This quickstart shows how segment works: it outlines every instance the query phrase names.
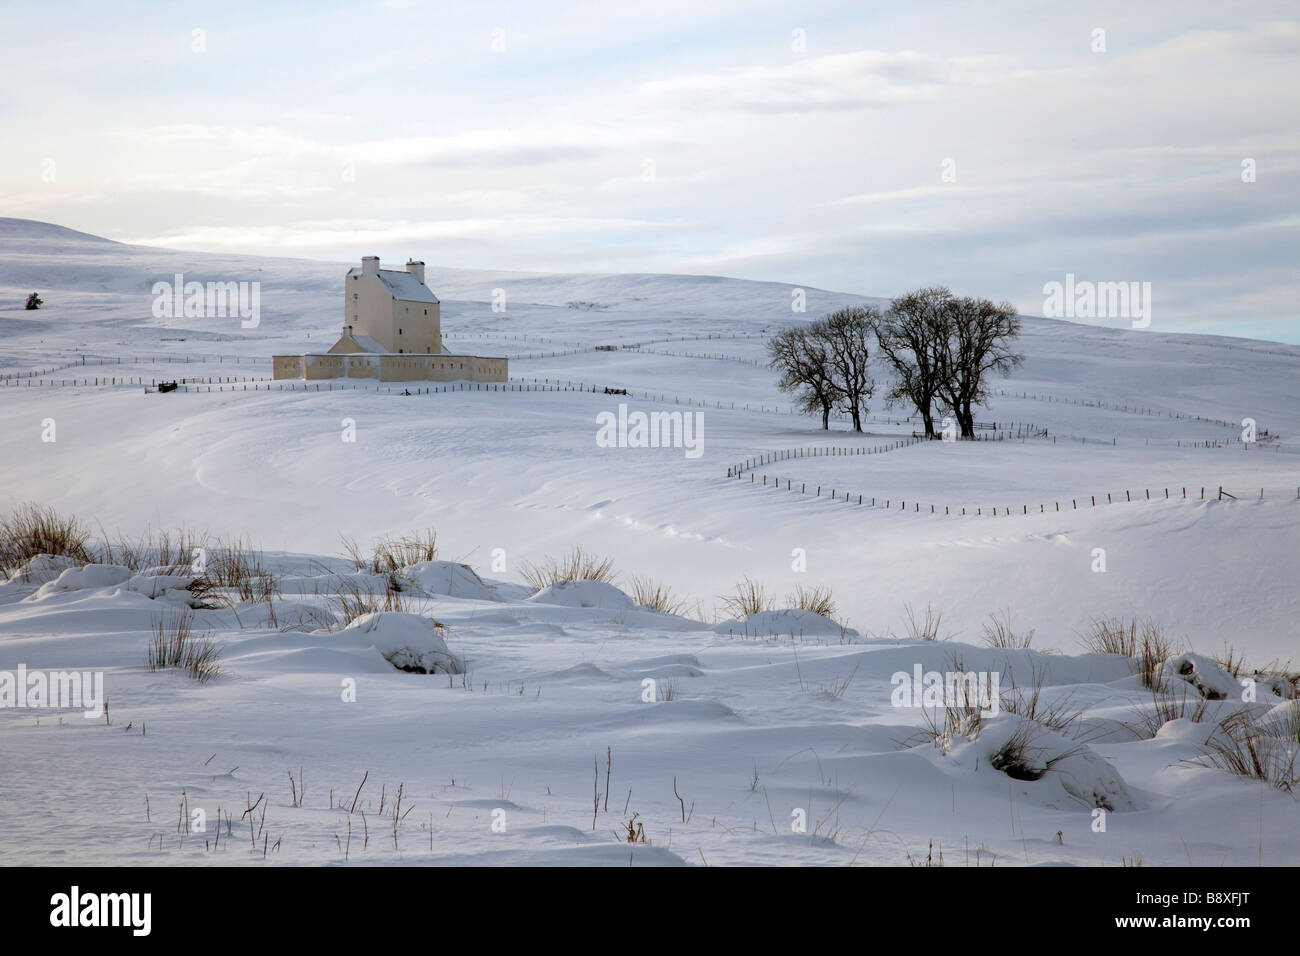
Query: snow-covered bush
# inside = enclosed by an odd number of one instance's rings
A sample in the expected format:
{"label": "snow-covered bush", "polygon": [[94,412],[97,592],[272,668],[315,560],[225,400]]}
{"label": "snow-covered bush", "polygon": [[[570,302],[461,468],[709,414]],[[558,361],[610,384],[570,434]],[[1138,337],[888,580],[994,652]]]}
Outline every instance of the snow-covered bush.
{"label": "snow-covered bush", "polygon": [[1211,658],[1193,653],[1185,653],[1165,660],[1156,670],[1156,686],[1163,692],[1176,693],[1179,688],[1188,685],[1195,688],[1206,700],[1224,700],[1240,696],[1242,689],[1241,685]]}
{"label": "snow-covered bush", "polygon": [[488,584],[469,566],[458,562],[430,560],[412,564],[405,570],[405,576],[423,593],[433,595],[443,595],[461,598],[495,601],[503,600],[496,587]]}
{"label": "snow-covered bush", "polygon": [[465,669],[463,660],[451,652],[444,639],[445,628],[439,623],[423,615],[406,612],[379,612],[365,614],[352,621],[340,634],[341,638],[352,640],[360,645],[373,647],[392,665],[401,670],[425,674],[463,674]]}
{"label": "snow-covered bush", "polygon": [[1059,807],[1072,805],[1116,811],[1136,809],[1137,804],[1122,777],[1110,763],[1084,743],[1069,738],[1033,721],[1009,715],[983,719],[976,738],[956,744],[951,751],[953,762],[979,772],[979,764],[985,764],[1015,780],[1032,785],[1025,793],[1041,805]]}
{"label": "snow-covered bush", "polygon": [[629,610],[636,606],[632,598],[620,589],[609,583],[597,580],[575,580],[561,582],[545,587],[527,600],[531,602],[572,607],[599,608],[617,610]]}

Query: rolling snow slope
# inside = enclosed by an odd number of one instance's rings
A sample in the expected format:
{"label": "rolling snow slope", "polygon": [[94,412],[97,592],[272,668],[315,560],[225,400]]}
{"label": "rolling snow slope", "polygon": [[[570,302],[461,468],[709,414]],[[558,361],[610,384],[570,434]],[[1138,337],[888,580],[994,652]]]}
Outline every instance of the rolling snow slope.
{"label": "rolling snow slope", "polygon": [[[967,668],[1050,666],[1050,682],[1100,728],[1131,720],[1144,697],[1121,660],[987,650],[978,640],[988,613],[1008,608],[1038,649],[1079,653],[1078,633],[1099,615],[1150,615],[1193,650],[1217,654],[1230,644],[1254,663],[1298,658],[1300,347],[1220,337],[1167,335],[1026,319],[1025,361],[977,419],[1047,430],[1047,438],[899,447],[915,426],[876,404],[865,436],[792,414],[762,361],[765,332],[865,298],[808,289],[808,314],[791,314],[791,285],[688,276],[543,276],[428,268],[450,345],[510,357],[513,384],[628,388],[627,398],[583,391],[440,392],[267,390],[268,355],[334,341],[344,264],[208,255],[126,246],[42,224],[0,219],[0,508],[35,499],[127,535],[180,525],[250,539],[304,581],[341,553],[341,541],[436,527],[442,555],[501,581],[505,602],[430,594],[421,606],[448,626],[451,652],[466,655],[477,688],[402,672],[332,635],[280,631],[253,612],[199,612],[223,649],[225,676],[203,687],[141,666],[157,602],[113,588],[33,597],[34,587],[11,585],[0,601],[0,666],[104,668],[114,724],[0,710],[6,741],[0,820],[28,834],[0,859],[193,862],[214,858],[193,838],[176,847],[172,831],[179,792],[223,808],[266,789],[286,861],[334,861],[349,817],[332,806],[363,774],[420,795],[398,843],[373,835],[365,860],[628,863],[609,831],[639,812],[654,843],[634,848],[636,862],[903,862],[924,856],[931,838],[954,854],[979,845],[1004,862],[1223,862],[1300,862],[1294,799],[1185,762],[1197,756],[1196,726],[1172,725],[1152,742],[1105,735],[1091,744],[1124,781],[1131,808],[1113,814],[1109,838],[1092,839],[1087,808],[1052,787],[1009,788],[969,753],[898,746],[921,722],[889,706],[889,675],[961,656]],[[859,643],[802,634],[725,636],[707,622],[523,601],[520,566],[577,545],[613,557],[625,590],[634,574],[663,582],[707,612],[745,574],[765,584],[780,606],[795,584],[829,586]],[[180,271],[188,278],[261,281],[262,324],[241,330],[238,319],[154,319],[150,286]],[[620,404],[702,415],[705,451],[596,447],[596,416]],[[952,644],[906,641],[904,605],[939,609]],[[614,793],[591,831],[591,758],[613,751]],[[166,396],[120,380],[133,377],[213,379]],[[286,769],[303,766],[311,794],[304,808],[287,807]],[[782,458],[727,477],[733,465],[790,449],[859,452]],[[642,703],[645,677],[673,680],[679,699]],[[1244,448],[1238,440],[1246,416],[1281,439]],[[339,679],[364,676],[357,705],[339,702]],[[697,810],[685,824],[670,785],[674,774]],[[502,840],[487,825],[498,806],[512,822]],[[809,835],[790,834],[794,808],[808,810]],[[25,313],[21,299],[36,289],[48,305]],[[875,819],[899,839],[863,838]],[[356,422],[356,442],[340,441],[343,420]],[[506,311],[491,311],[494,288],[506,290]]]}

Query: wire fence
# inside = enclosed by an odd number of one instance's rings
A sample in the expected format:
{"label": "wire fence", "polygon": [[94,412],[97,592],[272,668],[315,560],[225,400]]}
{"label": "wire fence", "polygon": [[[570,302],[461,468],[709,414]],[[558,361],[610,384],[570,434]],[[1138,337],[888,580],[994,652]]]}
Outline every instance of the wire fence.
{"label": "wire fence", "polygon": [[1240,424],[1220,419],[1209,418],[1175,411],[1159,410],[1147,407],[1112,404],[1101,400],[1073,399],[1050,395],[1042,395],[1034,393],[1000,390],[996,393],[1000,396],[1051,403],[1095,408],[1118,412],[1151,417],[1164,417],[1177,420],[1187,420],[1217,425],[1230,428],[1241,428]]}
{"label": "wire fence", "polygon": [[[911,498],[912,508],[908,508],[909,500],[876,497],[853,492],[830,488],[829,493],[822,494],[826,486],[809,484],[795,479],[750,472],[750,485],[808,496],[846,503],[866,508],[876,508],[912,514],[943,515],[953,517],[990,517],[1033,514],[1025,503],[1018,512],[1011,506],[961,506],[920,502]],[[1273,500],[1300,500],[1300,485],[1292,490],[1259,488],[1256,496],[1254,488],[1236,487],[1238,494],[1220,486],[1172,486],[1154,489],[1143,488],[1141,495],[1130,489],[1125,489],[1122,500],[1117,492],[1107,492],[1103,502],[1100,495],[1053,500],[1053,513],[1057,513],[1125,502],[1161,500],[1202,501]],[[743,481],[743,472],[733,473],[729,470],[728,477]],[[1046,502],[1039,501],[1039,514],[1046,514]],[[896,509],[892,500],[900,500]]]}
{"label": "wire fence", "polygon": [[[909,437],[874,446],[815,446],[792,448],[762,454],[729,467],[726,476],[730,478],[739,476],[763,465],[781,461],[813,457],[848,457],[879,454],[933,440],[917,433]],[[1016,437],[1042,437],[1042,434],[1030,435],[1028,431],[1020,430],[1013,436],[1007,422],[1001,424],[1003,430],[999,430],[999,423],[989,423],[984,427],[991,430],[962,441],[1001,441]]]}
{"label": "wire fence", "polygon": [[7,383],[20,380],[41,380],[55,372],[69,369],[129,365],[149,365],[232,364],[249,365],[270,364],[270,357],[250,357],[214,354],[167,354],[163,355],[100,357],[79,356],[76,361],[39,369],[30,369],[0,373],[0,382]]}
{"label": "wire fence", "polygon": [[663,350],[646,348],[634,346],[635,351],[639,353],[670,357],[713,360],[718,361],[726,361],[745,365],[761,369],[770,367],[766,363],[756,360],[718,353],[694,353],[674,352]]}

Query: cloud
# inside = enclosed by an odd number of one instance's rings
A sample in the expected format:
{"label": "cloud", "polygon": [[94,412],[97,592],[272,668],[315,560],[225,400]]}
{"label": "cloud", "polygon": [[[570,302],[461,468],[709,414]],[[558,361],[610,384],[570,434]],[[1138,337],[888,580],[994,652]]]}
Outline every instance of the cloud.
{"label": "cloud", "polygon": [[668,230],[689,230],[699,228],[699,224],[685,221],[670,222],[628,218],[537,216],[533,217],[471,218],[437,220],[424,222],[375,219],[305,220],[289,225],[196,227],[158,235],[122,239],[128,243],[210,251],[245,251],[249,249],[306,249],[371,247],[381,245],[457,240],[531,237],[545,241],[564,235],[601,235],[653,234]]}
{"label": "cloud", "polygon": [[637,91],[646,98],[697,108],[729,109],[753,111],[846,110],[887,107],[936,98],[963,87],[987,86],[1024,73],[1007,69],[997,56],[967,56],[945,57],[914,52],[859,51],[816,57],[804,57],[777,66],[747,66],[708,72],[698,72],[641,84]]}
{"label": "cloud", "polygon": [[1300,53],[1300,22],[1270,22],[1235,31],[1221,30],[1199,30],[1187,32],[1153,44],[1140,50],[1141,57],[1156,57],[1166,61],[1230,57],[1236,59],[1277,56],[1293,57]]}
{"label": "cloud", "polygon": [[355,143],[342,150],[350,158],[378,166],[415,166],[456,167],[489,165],[498,166],[528,166],[593,159],[608,152],[609,146],[596,130],[573,129],[531,130],[488,129],[455,133],[450,135],[393,137]]}

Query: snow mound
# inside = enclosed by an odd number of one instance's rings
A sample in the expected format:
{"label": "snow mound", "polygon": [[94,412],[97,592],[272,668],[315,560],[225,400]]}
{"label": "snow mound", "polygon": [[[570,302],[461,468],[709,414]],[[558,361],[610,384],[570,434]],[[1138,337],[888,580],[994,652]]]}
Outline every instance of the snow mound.
{"label": "snow mound", "polygon": [[150,571],[132,576],[126,583],[128,589],[142,594],[151,599],[162,597],[171,591],[188,589],[197,577],[192,574],[154,573],[159,569],[151,569]]}
{"label": "snow mound", "polygon": [[450,651],[442,635],[443,628],[433,620],[418,614],[406,612],[376,612],[359,616],[345,628],[341,634],[356,641],[362,646],[374,647],[387,661],[400,670],[430,674],[442,673],[457,674],[464,673],[464,662]]}
{"label": "snow mound", "polygon": [[1110,763],[1085,744],[1067,737],[1039,724],[1009,715],[984,721],[975,740],[960,738],[948,753],[954,762],[978,773],[980,764],[992,768],[1021,783],[1027,796],[1040,805],[1060,809],[1081,805],[1089,809],[1100,808],[1110,811],[1134,810],[1138,806],[1123,778]]}
{"label": "snow mound", "polygon": [[70,567],[62,571],[54,580],[45,582],[28,600],[36,601],[55,593],[113,587],[123,584],[131,577],[131,571],[124,566],[109,564],[92,564],[79,567]]}
{"label": "snow mound", "polygon": [[447,561],[425,561],[409,566],[406,570],[406,575],[427,594],[493,601],[502,601],[496,587],[488,584],[468,565]]}
{"label": "snow mound", "polygon": [[42,585],[55,580],[66,570],[80,566],[80,562],[70,557],[43,554],[29,558],[5,583],[24,583]]}
{"label": "snow mound", "polygon": [[1177,693],[1180,688],[1178,682],[1189,684],[1197,690],[1203,698],[1210,700],[1222,700],[1238,697],[1243,689],[1238,681],[1225,671],[1213,659],[1194,653],[1185,653],[1169,659],[1162,664],[1159,672],[1161,690],[1167,693]]}
{"label": "snow mound", "polygon": [[1269,735],[1293,739],[1300,729],[1300,700],[1289,700],[1272,707],[1258,722],[1259,727]]}
{"label": "snow mound", "polygon": [[750,614],[743,618],[721,622],[712,629],[718,634],[737,634],[757,636],[782,635],[804,635],[858,637],[860,632],[844,626],[822,615],[803,609],[783,609]]}
{"label": "snow mound", "polygon": [[1276,701],[1293,701],[1296,697],[1296,690],[1293,684],[1285,676],[1256,674],[1251,676],[1255,683],[1256,697],[1258,702],[1269,703]]}
{"label": "snow mound", "polygon": [[623,610],[631,609],[636,606],[632,598],[613,585],[598,581],[585,580],[561,582],[543,589],[527,600],[531,602],[572,607],[599,608]]}

